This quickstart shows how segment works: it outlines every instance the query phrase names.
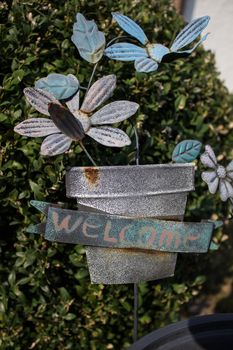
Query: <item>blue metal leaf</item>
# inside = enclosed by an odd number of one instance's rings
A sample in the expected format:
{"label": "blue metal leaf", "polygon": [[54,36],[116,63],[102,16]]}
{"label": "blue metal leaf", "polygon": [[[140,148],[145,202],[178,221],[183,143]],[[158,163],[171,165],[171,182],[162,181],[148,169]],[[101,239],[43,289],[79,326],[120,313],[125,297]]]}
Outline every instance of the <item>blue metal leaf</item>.
{"label": "blue metal leaf", "polygon": [[186,46],[192,42],[200,35],[203,30],[208,24],[210,17],[208,16],[204,16],[190,22],[177,36],[174,41],[171,47],[171,51],[176,51]]}
{"label": "blue metal leaf", "polygon": [[105,55],[110,58],[112,59],[124,61],[132,61],[136,60],[140,58],[144,58],[148,57],[148,55],[146,51],[146,49],[140,47],[133,44],[127,43],[118,43],[110,46],[105,50]]}
{"label": "blue metal leaf", "polygon": [[96,23],[92,20],[86,20],[84,16],[81,13],[77,13],[76,18],[77,22],[73,25],[73,34],[71,39],[79,51],[81,57],[91,63],[95,63],[99,61],[102,57],[104,50],[106,42],[104,33],[98,30]]}
{"label": "blue metal leaf", "polygon": [[202,144],[199,141],[195,140],[185,140],[181,142],[180,142],[175,148],[172,155],[172,160],[177,163],[185,163],[194,161],[198,156],[200,152]]}
{"label": "blue metal leaf", "polygon": [[119,25],[123,30],[137,39],[143,44],[146,44],[148,41],[148,39],[145,34],[141,27],[131,19],[128,17],[118,12],[114,12],[116,13],[112,13],[113,18],[116,20]]}
{"label": "blue metal leaf", "polygon": [[35,87],[49,92],[50,93],[56,98],[59,100],[66,99],[70,97],[76,93],[78,91],[79,87],[79,82],[77,78],[71,74],[70,74],[66,76],[61,74],[53,73],[47,76],[47,77],[39,79],[35,84]]}

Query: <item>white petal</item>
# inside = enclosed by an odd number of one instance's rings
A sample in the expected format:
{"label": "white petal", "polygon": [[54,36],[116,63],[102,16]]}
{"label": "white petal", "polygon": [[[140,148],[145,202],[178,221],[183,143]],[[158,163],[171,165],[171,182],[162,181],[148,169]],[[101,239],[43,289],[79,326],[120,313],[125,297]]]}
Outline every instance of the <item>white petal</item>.
{"label": "white petal", "polygon": [[53,156],[64,153],[64,152],[68,150],[71,144],[72,140],[68,137],[62,134],[55,134],[47,137],[46,137],[41,146],[41,152],[40,150],[41,155],[48,156]]}
{"label": "white petal", "polygon": [[116,76],[112,74],[112,75],[105,76],[98,80],[92,85],[87,93],[87,94],[81,107],[81,110],[88,113],[93,111],[94,110],[111,96],[116,86]]}
{"label": "white petal", "polygon": [[220,192],[220,197],[222,201],[226,201],[229,198],[233,198],[233,188],[231,184],[227,180],[223,179],[221,179],[220,182],[219,190]]}
{"label": "white petal", "polygon": [[139,106],[137,103],[128,101],[117,101],[109,104],[100,109],[100,110],[92,115],[91,120],[91,124],[94,125],[113,124],[124,120],[135,114]]}
{"label": "white petal", "polygon": [[232,179],[233,179],[233,159],[226,168],[227,174],[228,177]]}
{"label": "white petal", "polygon": [[53,95],[46,91],[39,89],[30,87],[24,89],[24,93],[27,100],[35,109],[43,114],[48,115],[49,117],[48,106],[51,102],[55,103],[60,104],[59,102]]}
{"label": "white petal", "polygon": [[138,72],[143,72],[148,73],[154,71],[156,71],[158,68],[158,63],[153,60],[149,58],[139,58],[141,59],[137,59],[134,64],[135,68]]}
{"label": "white petal", "polygon": [[79,105],[80,91],[78,91],[70,100],[66,102],[66,104],[70,111],[73,113],[78,110],[79,110]]}
{"label": "white petal", "polygon": [[41,137],[60,132],[58,128],[55,125],[53,121],[47,118],[32,118],[24,121],[17,125],[14,129],[14,131],[21,135],[31,137]]}
{"label": "white petal", "polygon": [[217,165],[217,160],[213,150],[210,145],[206,145],[205,147],[205,151],[201,156],[200,158],[203,165],[207,166],[207,167],[215,169]]}
{"label": "white petal", "polygon": [[211,171],[204,171],[206,172],[202,172],[201,177],[202,175],[202,180],[207,183],[209,190],[209,191],[211,194],[215,194],[217,190],[219,182],[219,179],[216,173],[217,172]]}
{"label": "white petal", "polygon": [[126,133],[119,129],[110,127],[98,127],[96,128],[94,127],[89,129],[89,130],[86,134],[91,137],[98,142],[103,145],[113,147],[121,147],[126,146],[131,144],[131,141]]}

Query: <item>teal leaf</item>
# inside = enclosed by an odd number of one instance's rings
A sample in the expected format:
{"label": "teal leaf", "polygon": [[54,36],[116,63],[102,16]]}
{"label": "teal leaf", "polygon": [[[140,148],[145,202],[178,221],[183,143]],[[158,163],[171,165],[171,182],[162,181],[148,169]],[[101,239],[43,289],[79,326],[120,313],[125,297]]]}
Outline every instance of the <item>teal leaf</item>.
{"label": "teal leaf", "polygon": [[39,79],[35,84],[36,88],[44,90],[52,94],[56,99],[60,100],[69,98],[77,92],[79,88],[79,82],[77,78],[73,75],[72,74],[68,74],[67,76],[61,74],[53,73],[47,76],[47,77]]}
{"label": "teal leaf", "polygon": [[175,148],[172,155],[172,160],[177,163],[184,163],[189,162],[187,163],[194,161],[198,156],[200,152],[202,144],[199,141],[195,140],[185,140],[181,142],[180,142]]}

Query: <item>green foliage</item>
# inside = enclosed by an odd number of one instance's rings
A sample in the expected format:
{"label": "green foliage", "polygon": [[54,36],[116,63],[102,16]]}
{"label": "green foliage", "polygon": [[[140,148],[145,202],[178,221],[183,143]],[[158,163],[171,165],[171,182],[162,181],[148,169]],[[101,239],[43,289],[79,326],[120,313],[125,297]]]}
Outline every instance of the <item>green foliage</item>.
{"label": "green foliage", "polygon": [[[168,0],[154,1],[52,0],[1,1],[1,27],[0,118],[1,128],[0,137],[1,149],[0,153],[1,243],[0,326],[2,330],[0,342],[1,349],[90,349],[94,350],[127,348],[131,342],[133,323],[133,289],[131,285],[107,286],[90,284],[87,268],[84,248],[47,242],[43,238],[25,234],[25,228],[30,224],[40,222],[41,216],[28,204],[31,199],[46,200],[52,202],[66,202],[64,177],[66,166],[90,165],[81,148],[73,143],[71,150],[66,155],[43,159],[39,154],[41,140],[22,137],[13,133],[13,127],[22,120],[38,114],[26,104],[23,94],[23,87],[34,85],[36,80],[53,72],[76,75],[83,86],[87,85],[93,66],[82,60],[70,39],[76,12],[81,12],[89,19],[95,19],[100,29],[106,31],[108,41],[120,33],[119,28],[111,22],[110,11],[120,11],[130,16],[140,23],[152,41],[168,45],[183,26],[183,22],[170,5]],[[231,97],[219,79],[212,54],[200,48],[191,57],[168,64],[161,64],[158,72],[149,75],[136,73],[132,64],[113,61],[104,58],[98,69],[95,78],[111,73],[116,73],[118,85],[113,98],[126,98],[139,103],[141,107],[135,121],[139,129],[141,148],[141,164],[170,162],[174,145],[184,139],[199,139],[203,144],[210,143],[217,153],[226,158],[232,157],[232,110]],[[175,278],[140,284],[139,337],[154,329],[179,320],[181,307],[200,292],[205,279],[205,272],[214,257],[212,252],[208,258],[180,255]],[[221,202],[206,193],[206,186],[198,177],[196,183],[197,191],[190,197],[187,215],[196,219],[207,218],[214,213],[224,213]],[[116,164],[133,164],[135,160],[135,144],[122,150],[107,149],[86,138],[86,146],[97,163],[103,165]],[[133,140],[133,130],[129,120],[121,124]]]}

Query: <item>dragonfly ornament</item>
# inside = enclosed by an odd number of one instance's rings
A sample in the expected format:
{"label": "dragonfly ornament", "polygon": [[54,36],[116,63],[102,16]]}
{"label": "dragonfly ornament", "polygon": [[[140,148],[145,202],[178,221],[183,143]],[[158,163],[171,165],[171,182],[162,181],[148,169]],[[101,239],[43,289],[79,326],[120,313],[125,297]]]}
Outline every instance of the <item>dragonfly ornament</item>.
{"label": "dragonfly ornament", "polygon": [[116,75],[109,75],[101,78],[94,83],[88,91],[80,108],[79,105],[79,90],[70,100],[66,101],[67,110],[49,91],[31,87],[24,89],[24,93],[27,100],[35,109],[45,115],[50,116],[51,119],[47,118],[31,118],[24,121],[17,125],[14,130],[21,135],[31,137],[46,137],[41,146],[40,154],[46,156],[54,156],[63,153],[68,150],[73,140],[80,142],[86,134],[104,146],[119,147],[130,145],[131,141],[126,133],[119,129],[108,125],[120,122],[135,114],[139,106],[137,103],[124,100],[112,102],[103,107],[94,113],[93,112],[111,96],[116,86]]}
{"label": "dragonfly ornament", "polygon": [[135,71],[149,73],[157,70],[160,62],[168,62],[179,58],[189,56],[207,37],[208,33],[203,36],[194,46],[193,48],[183,50],[186,46],[193,42],[201,33],[208,24],[210,17],[206,16],[201,17],[192,21],[177,35],[170,48],[167,47],[161,44],[150,43],[142,28],[130,18],[120,13],[116,12],[111,14],[122,29],[140,42],[144,46],[141,47],[131,43],[122,42],[111,45],[105,49],[105,55],[111,59],[123,61],[134,61]]}

